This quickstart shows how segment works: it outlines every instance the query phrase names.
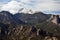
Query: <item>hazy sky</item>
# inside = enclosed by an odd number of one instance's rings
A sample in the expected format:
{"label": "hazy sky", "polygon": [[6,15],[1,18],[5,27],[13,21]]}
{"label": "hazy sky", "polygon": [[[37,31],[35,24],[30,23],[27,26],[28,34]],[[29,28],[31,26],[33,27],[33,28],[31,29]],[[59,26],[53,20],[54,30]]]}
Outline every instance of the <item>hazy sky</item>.
{"label": "hazy sky", "polygon": [[[49,13],[60,14],[60,0],[0,0],[0,10],[6,10],[12,12],[10,13],[15,13],[21,8],[25,8],[34,10],[39,11],[46,12],[44,13]],[[26,10],[25,9],[25,11],[26,11]]]}

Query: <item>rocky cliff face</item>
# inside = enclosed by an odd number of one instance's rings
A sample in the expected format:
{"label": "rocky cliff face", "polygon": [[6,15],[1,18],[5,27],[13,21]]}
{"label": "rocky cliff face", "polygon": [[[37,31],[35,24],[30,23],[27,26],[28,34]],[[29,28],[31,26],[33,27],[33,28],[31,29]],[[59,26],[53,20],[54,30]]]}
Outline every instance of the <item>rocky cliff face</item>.
{"label": "rocky cliff face", "polygon": [[[55,39],[58,40],[58,38],[56,36],[53,36],[53,33],[48,32],[39,28],[39,29],[35,28],[34,26],[28,26],[28,25],[19,25],[14,27],[13,25],[3,24],[3,23],[0,23],[0,24],[2,24],[2,25],[0,25],[0,30],[2,31],[0,32],[0,40],[52,40],[52,39],[55,40]],[[3,26],[2,26],[3,25]]]}
{"label": "rocky cliff face", "polygon": [[59,25],[60,23],[60,15],[52,15],[50,19],[49,20],[55,24]]}

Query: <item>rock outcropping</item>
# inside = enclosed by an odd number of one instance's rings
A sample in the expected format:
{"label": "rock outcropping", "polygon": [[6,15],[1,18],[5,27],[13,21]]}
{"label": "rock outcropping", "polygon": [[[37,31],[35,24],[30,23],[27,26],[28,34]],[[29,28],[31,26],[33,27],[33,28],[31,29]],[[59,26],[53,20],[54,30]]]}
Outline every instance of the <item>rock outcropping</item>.
{"label": "rock outcropping", "polygon": [[55,24],[60,25],[60,15],[52,15],[50,19],[48,20]]}

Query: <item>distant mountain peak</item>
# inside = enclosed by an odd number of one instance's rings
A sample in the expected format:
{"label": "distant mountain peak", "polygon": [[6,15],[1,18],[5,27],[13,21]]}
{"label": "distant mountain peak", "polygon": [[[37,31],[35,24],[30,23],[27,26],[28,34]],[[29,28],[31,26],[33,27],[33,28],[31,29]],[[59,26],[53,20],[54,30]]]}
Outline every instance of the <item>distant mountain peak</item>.
{"label": "distant mountain peak", "polygon": [[31,9],[26,8],[22,8],[17,12],[19,13],[30,14],[34,14],[36,12]]}

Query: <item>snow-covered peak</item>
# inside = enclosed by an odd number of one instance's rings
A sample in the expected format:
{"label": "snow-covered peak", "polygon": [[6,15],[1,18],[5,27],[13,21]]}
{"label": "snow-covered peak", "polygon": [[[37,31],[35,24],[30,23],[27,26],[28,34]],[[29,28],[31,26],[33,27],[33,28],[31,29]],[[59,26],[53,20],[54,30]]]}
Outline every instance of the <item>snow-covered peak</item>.
{"label": "snow-covered peak", "polygon": [[19,12],[20,13],[31,14],[32,14],[36,11],[31,10],[33,9],[25,8],[21,8]]}
{"label": "snow-covered peak", "polygon": [[[24,7],[24,4],[13,0],[14,1],[8,2],[8,4],[3,5],[1,9],[3,10],[1,11],[5,10],[3,11],[8,11],[13,14],[20,12],[27,13],[28,13],[32,14],[33,12],[30,8],[26,7]],[[24,8],[23,9],[23,10],[20,9]],[[20,10],[20,11],[19,12],[19,10]]]}

